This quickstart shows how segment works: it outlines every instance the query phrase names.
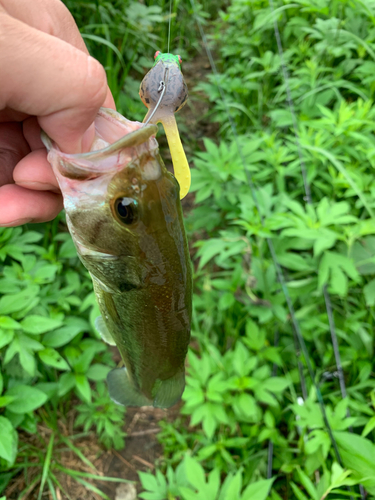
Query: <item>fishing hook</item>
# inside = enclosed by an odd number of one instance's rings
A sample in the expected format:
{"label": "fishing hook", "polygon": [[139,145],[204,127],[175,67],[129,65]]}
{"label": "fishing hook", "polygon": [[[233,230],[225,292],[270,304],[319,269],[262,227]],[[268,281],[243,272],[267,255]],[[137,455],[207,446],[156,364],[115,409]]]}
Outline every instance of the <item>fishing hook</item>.
{"label": "fishing hook", "polygon": [[165,93],[168,80],[169,72],[169,71],[168,67],[165,71],[164,75],[164,79],[159,82],[158,92],[162,92],[157,103],[155,107],[149,117],[143,125],[147,125],[150,121],[154,115],[160,105]]}

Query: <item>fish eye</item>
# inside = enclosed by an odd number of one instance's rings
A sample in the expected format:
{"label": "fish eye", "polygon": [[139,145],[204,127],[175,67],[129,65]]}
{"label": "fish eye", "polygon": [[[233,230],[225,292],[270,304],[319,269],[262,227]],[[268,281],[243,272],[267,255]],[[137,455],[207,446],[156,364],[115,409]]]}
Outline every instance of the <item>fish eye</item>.
{"label": "fish eye", "polygon": [[127,225],[130,225],[137,221],[138,217],[137,203],[134,199],[126,197],[121,197],[116,200],[114,206],[117,217],[120,222]]}
{"label": "fish eye", "polygon": [[162,53],[160,51],[156,51],[154,55],[154,59],[155,59]]}

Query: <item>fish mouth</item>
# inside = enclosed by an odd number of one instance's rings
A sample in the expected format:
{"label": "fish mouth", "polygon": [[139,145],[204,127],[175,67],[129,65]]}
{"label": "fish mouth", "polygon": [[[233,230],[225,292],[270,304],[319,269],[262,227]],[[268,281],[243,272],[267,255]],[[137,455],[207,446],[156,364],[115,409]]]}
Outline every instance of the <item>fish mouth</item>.
{"label": "fish mouth", "polygon": [[151,124],[145,125],[138,122],[131,122],[115,111],[108,108],[100,108],[94,123],[95,123],[96,135],[90,151],[85,153],[71,154],[63,153],[49,136],[43,130],[41,133],[41,139],[46,148],[49,153],[50,162],[53,161],[53,157],[58,156],[60,160],[56,164],[61,175],[68,178],[78,180],[83,180],[100,176],[107,173],[111,170],[115,170],[119,163],[121,155],[126,156],[128,161],[134,156],[139,156],[135,150],[138,146],[147,145],[150,150],[157,149],[157,143],[153,144],[148,142],[158,132],[158,126]]}
{"label": "fish mouth", "polygon": [[[84,153],[72,154],[64,154],[64,156],[79,159],[94,159],[97,157],[109,156],[115,153],[120,149],[133,147],[141,144],[147,141],[151,136],[156,135],[158,129],[157,125],[150,124],[148,125],[140,124],[140,128],[124,134],[124,136],[104,148],[98,149]],[[109,108],[100,108],[97,115],[110,121],[119,123],[129,128],[130,121],[125,119],[124,117],[115,111]],[[58,149],[57,146],[42,129],[41,135],[42,141],[48,151],[49,151],[53,148]]]}

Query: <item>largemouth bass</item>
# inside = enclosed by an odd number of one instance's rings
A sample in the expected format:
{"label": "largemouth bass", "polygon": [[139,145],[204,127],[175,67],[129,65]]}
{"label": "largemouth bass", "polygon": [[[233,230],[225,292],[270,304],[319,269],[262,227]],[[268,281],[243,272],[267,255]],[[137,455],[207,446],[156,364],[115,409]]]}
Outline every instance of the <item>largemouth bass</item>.
{"label": "largemouth bass", "polygon": [[192,290],[191,268],[179,197],[179,186],[175,178],[167,171],[159,154],[156,138],[157,126],[131,122],[112,110],[101,108],[95,121],[96,137],[90,153],[72,155],[65,154],[43,133],[43,140],[49,152],[48,157],[63,193],[67,223],[81,261],[90,273],[101,314],[95,324],[105,342],[118,347],[125,367],[112,370],[107,377],[110,396],[118,404],[129,406],[147,405],[164,408],[170,407],[180,399],[185,385],[184,363],[190,337]]}

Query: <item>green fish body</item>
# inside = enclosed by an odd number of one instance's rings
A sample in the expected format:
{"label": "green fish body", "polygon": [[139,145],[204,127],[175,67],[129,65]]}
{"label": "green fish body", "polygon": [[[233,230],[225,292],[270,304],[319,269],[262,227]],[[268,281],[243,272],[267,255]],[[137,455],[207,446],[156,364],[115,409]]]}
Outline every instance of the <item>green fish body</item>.
{"label": "green fish body", "polygon": [[129,406],[151,406],[168,408],[180,399],[185,386],[184,363],[190,338],[192,291],[191,267],[179,196],[179,186],[173,175],[167,171],[159,154],[155,134],[158,127],[129,121],[112,110],[101,109],[96,120],[97,135],[91,152],[79,155],[64,154],[44,135],[43,139],[49,151],[49,160],[54,170],[63,194],[68,226],[81,260],[93,279],[94,289],[102,316],[97,319],[96,326],[105,341],[118,347],[125,367],[112,370],[107,377],[110,397],[119,404]]}

